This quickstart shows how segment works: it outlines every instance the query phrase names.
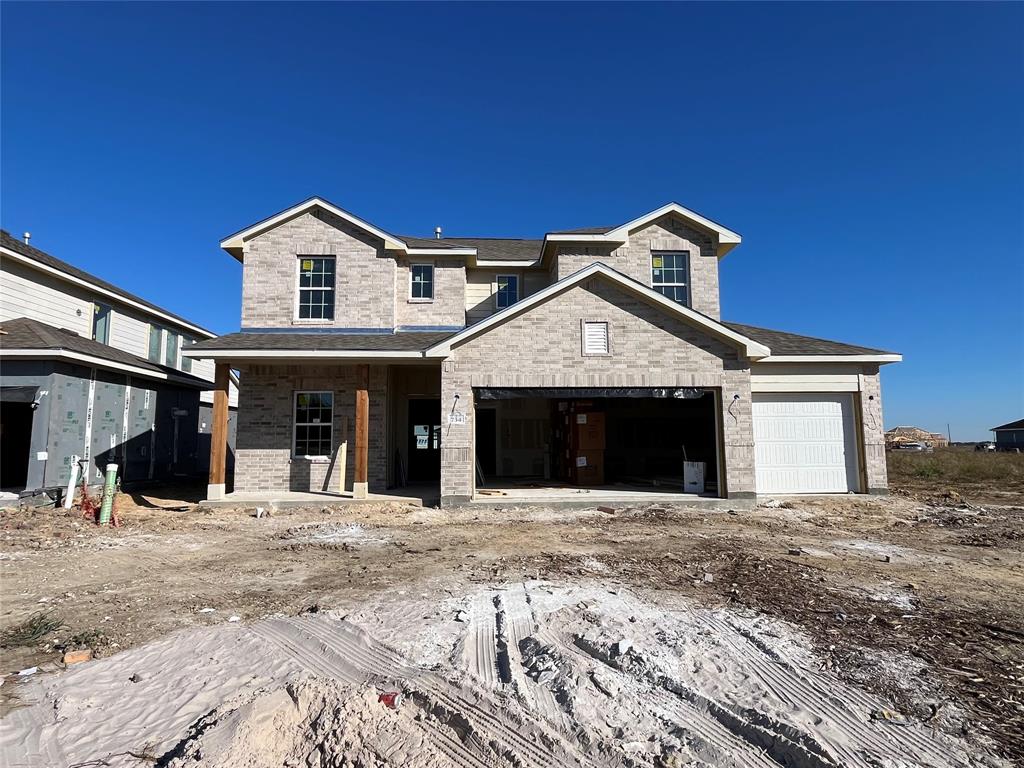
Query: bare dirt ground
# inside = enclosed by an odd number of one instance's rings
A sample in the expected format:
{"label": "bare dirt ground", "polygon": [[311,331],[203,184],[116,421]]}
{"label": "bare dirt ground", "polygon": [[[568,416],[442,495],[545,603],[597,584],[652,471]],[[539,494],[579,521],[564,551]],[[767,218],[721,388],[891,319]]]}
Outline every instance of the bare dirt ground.
{"label": "bare dirt ground", "polygon": [[[390,505],[282,510],[257,519],[253,509],[209,509],[156,492],[122,498],[122,528],[101,530],[62,510],[4,510],[0,518],[1,632],[43,612],[62,626],[37,639],[3,648],[0,753],[12,765],[196,764],[223,765],[920,765],[1010,765],[1024,754],[1024,494],[986,486],[974,495],[931,485],[879,497],[801,499],[744,512],[711,512],[657,505],[571,511],[501,507],[442,510]],[[91,647],[97,658],[58,674],[62,650]],[[377,703],[377,691],[389,684],[408,696],[396,711]],[[298,728],[305,736],[293,744],[277,737]]]}

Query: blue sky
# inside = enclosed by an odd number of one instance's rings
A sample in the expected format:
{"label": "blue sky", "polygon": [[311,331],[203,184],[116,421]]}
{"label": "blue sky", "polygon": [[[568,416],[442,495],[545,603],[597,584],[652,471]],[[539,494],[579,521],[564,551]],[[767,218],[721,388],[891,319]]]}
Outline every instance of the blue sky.
{"label": "blue sky", "polygon": [[394,232],[428,236],[438,224],[450,235],[541,236],[546,230],[618,223],[674,199],[740,232],[745,242],[722,262],[723,318],[900,351],[906,362],[884,368],[886,425],[910,423],[941,431],[950,422],[954,439],[984,438],[988,427],[1024,416],[1024,8],[1023,4],[490,5],[60,4],[2,4],[0,223],[15,234],[31,230],[34,244],[221,333],[239,325],[240,266],[216,246],[222,236],[316,193]]}

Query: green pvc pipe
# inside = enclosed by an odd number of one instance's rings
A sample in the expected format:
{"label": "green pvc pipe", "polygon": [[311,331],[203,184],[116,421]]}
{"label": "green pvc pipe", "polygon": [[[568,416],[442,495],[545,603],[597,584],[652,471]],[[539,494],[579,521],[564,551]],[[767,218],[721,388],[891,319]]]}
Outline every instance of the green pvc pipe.
{"label": "green pvc pipe", "polygon": [[112,509],[116,485],[118,465],[111,463],[106,466],[105,480],[103,492],[99,520],[99,525],[109,525],[112,517]]}

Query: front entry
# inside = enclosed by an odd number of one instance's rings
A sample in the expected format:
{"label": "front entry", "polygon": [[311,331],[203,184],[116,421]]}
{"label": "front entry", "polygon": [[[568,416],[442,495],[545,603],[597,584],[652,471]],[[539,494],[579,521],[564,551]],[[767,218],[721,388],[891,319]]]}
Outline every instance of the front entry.
{"label": "front entry", "polygon": [[419,482],[436,481],[440,479],[440,448],[441,432],[440,399],[409,399],[409,446],[408,451],[409,459],[408,478],[409,482]]}

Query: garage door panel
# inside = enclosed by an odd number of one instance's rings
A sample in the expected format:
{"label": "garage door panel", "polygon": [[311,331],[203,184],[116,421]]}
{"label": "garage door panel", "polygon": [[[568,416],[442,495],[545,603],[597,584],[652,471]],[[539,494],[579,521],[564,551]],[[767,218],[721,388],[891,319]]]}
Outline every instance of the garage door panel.
{"label": "garage door panel", "polygon": [[756,474],[757,493],[810,493],[843,492],[857,489],[857,463],[854,433],[852,399],[847,395],[807,394],[755,394],[753,404]]}

